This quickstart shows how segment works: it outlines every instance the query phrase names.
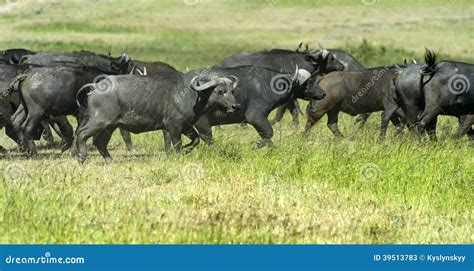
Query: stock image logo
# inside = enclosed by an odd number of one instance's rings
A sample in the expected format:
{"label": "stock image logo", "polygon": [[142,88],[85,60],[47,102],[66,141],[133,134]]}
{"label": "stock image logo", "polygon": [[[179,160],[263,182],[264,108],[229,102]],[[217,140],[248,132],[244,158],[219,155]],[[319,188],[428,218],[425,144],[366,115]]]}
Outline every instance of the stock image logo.
{"label": "stock image logo", "polygon": [[25,179],[28,175],[25,169],[21,164],[17,163],[12,163],[7,165],[4,169],[4,173],[3,174],[5,181],[19,181]]}
{"label": "stock image logo", "polygon": [[361,0],[361,3],[365,5],[369,6],[380,3],[380,0]]}
{"label": "stock image logo", "polygon": [[367,163],[363,165],[362,166],[360,170],[360,176],[364,181],[373,182],[378,181],[381,175],[381,171],[378,165],[374,163]]}
{"label": "stock image logo", "polygon": [[205,173],[205,172],[201,164],[195,163],[189,163],[182,168],[180,172],[180,177],[181,181],[186,182],[191,182],[202,181],[204,177]]}
{"label": "stock image logo", "polygon": [[470,87],[470,82],[468,77],[462,74],[456,74],[452,76],[451,76],[448,82],[448,88],[451,93],[455,95],[460,95],[469,91]]}
{"label": "stock image logo", "polygon": [[198,4],[202,1],[200,0],[183,0],[184,4],[191,6]]}
{"label": "stock image logo", "polygon": [[104,94],[109,92],[113,90],[115,83],[114,85],[114,81],[113,77],[106,75],[101,74],[94,78],[93,83],[95,83],[94,92],[101,93],[99,94]]}
{"label": "stock image logo", "polygon": [[282,95],[287,93],[290,92],[290,91],[292,87],[292,83],[291,79],[288,75],[282,74],[278,74],[271,79],[270,85],[272,92],[278,95]]}

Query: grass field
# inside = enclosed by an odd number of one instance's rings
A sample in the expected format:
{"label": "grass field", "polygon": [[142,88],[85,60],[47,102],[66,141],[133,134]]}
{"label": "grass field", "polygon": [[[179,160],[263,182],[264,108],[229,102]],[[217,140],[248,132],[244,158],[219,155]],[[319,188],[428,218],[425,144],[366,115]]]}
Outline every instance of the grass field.
{"label": "grass field", "polygon": [[[57,150],[42,149],[38,158],[29,160],[16,151],[1,155],[0,196],[0,243],[470,243],[474,242],[473,221],[474,144],[466,139],[452,140],[457,124],[455,119],[446,116],[440,119],[437,142],[420,141],[406,131],[401,137],[393,137],[393,128],[384,142],[378,141],[379,114],[374,114],[365,128],[357,130],[353,118],[343,114],[340,123],[345,139],[334,139],[323,119],[307,138],[302,135],[304,119],[297,130],[289,125],[289,117],[275,126],[274,147],[255,151],[250,148],[259,137],[252,127],[227,126],[215,130],[217,146],[201,145],[189,155],[164,155],[161,132],[134,135],[135,152],[127,153],[118,134],[114,136],[109,148],[116,161],[107,165],[96,150],[84,166]],[[10,1],[0,6],[0,43],[2,48],[24,47],[33,50],[63,51],[84,50],[117,54],[126,52],[136,59],[165,61],[183,71],[215,64],[225,57],[239,51],[252,51],[271,48],[295,48],[301,40],[314,46],[319,42],[330,48],[340,47],[350,51],[366,66],[391,64],[413,56],[421,60],[425,45],[440,53],[442,57],[474,62],[474,5],[468,1],[390,1],[386,0],[346,1],[229,1],[194,0],[178,1],[139,1]],[[1,134],[1,145],[14,149],[13,142]]]}

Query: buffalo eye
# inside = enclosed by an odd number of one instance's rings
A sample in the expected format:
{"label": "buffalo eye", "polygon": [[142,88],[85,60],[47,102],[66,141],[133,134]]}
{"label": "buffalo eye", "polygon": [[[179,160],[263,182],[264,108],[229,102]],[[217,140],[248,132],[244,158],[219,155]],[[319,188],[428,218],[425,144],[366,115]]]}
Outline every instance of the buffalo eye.
{"label": "buffalo eye", "polygon": [[219,88],[218,93],[220,95],[222,95],[226,92],[224,90],[220,89]]}

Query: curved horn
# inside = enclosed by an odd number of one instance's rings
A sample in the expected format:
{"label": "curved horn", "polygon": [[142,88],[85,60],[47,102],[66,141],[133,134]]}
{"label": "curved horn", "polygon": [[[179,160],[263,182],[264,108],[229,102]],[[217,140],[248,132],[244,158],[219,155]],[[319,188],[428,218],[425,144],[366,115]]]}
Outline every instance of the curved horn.
{"label": "curved horn", "polygon": [[291,77],[291,81],[293,82],[297,80],[298,78],[298,74],[299,68],[297,64],[296,66],[295,72]]}
{"label": "curved horn", "polygon": [[144,67],[143,75],[146,76],[147,76],[147,70],[145,66]]}
{"label": "curved horn", "polygon": [[412,57],[412,63],[414,64],[418,64],[415,58]]}
{"label": "curved horn", "polygon": [[324,46],[320,43],[318,42],[319,47],[321,50],[325,50]]}
{"label": "curved horn", "polygon": [[137,65],[134,65],[129,74],[130,75],[132,75],[135,70],[135,69],[140,72],[137,67]]}
{"label": "curved horn", "polygon": [[300,43],[297,48],[296,51],[296,52],[300,52],[301,48],[303,44],[303,42],[300,42]]}
{"label": "curved horn", "polygon": [[217,81],[216,80],[212,80],[200,86],[197,85],[196,80],[201,76],[196,76],[194,77],[193,77],[190,83],[191,88],[195,90],[196,91],[202,91],[209,88],[214,86],[217,85]]}
{"label": "curved horn", "polygon": [[238,78],[232,75],[233,76],[230,76],[233,80],[234,78],[233,83],[233,88],[235,89],[237,87],[239,80]]}
{"label": "curved horn", "polygon": [[139,74],[139,75],[143,76],[144,75],[142,71],[140,69],[136,68],[136,69]]}

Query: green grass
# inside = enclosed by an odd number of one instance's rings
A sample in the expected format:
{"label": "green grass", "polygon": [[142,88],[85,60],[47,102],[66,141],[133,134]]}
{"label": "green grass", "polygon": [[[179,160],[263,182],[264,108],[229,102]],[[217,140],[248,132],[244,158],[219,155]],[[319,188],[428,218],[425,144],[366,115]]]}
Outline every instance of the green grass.
{"label": "green grass", "polygon": [[[340,124],[345,139],[335,140],[325,124],[325,118],[316,125],[308,138],[302,135],[303,123],[296,128],[289,126],[289,116],[275,126],[274,147],[255,151],[250,148],[259,137],[252,127],[227,126],[215,130],[217,146],[201,145],[189,155],[164,155],[161,131],[133,136],[136,151],[127,153],[119,136],[115,134],[109,147],[116,161],[107,165],[95,150],[90,150],[90,158],[83,167],[66,153],[62,154],[57,150],[41,150],[39,159],[27,159],[15,150],[1,156],[0,195],[0,243],[472,243],[474,160],[473,143],[465,139],[453,140],[452,136],[457,126],[456,119],[441,116],[437,142],[421,142],[408,133],[396,138],[390,131],[386,141],[378,142],[379,114],[374,114],[365,128],[358,131],[353,118],[342,114]],[[23,47],[35,50],[61,51],[84,50],[118,54],[125,51],[136,59],[165,61],[182,70],[204,67],[238,51],[252,51],[275,47],[294,49],[301,40],[316,46],[318,40],[328,47],[340,47],[350,51],[367,66],[401,63],[404,58],[421,60],[425,45],[441,53],[441,57],[472,62],[473,5],[466,1],[457,1],[441,13],[449,1],[396,1],[379,1],[368,7],[357,1],[291,1],[220,1],[202,0],[193,7],[178,1],[128,1],[45,3],[26,1],[17,5],[8,5],[9,11],[0,15],[0,42],[4,48]],[[2,146],[14,149],[14,144],[4,135],[0,135]]]}

